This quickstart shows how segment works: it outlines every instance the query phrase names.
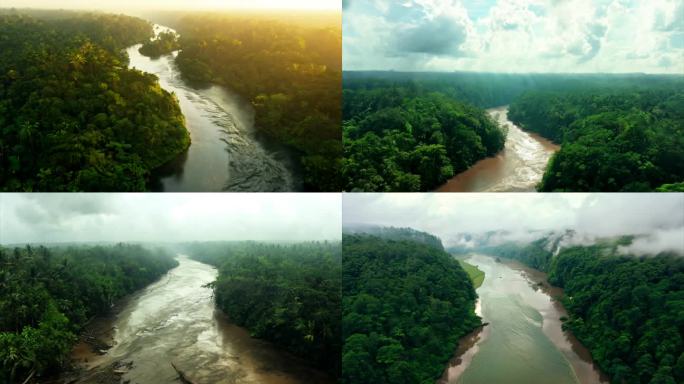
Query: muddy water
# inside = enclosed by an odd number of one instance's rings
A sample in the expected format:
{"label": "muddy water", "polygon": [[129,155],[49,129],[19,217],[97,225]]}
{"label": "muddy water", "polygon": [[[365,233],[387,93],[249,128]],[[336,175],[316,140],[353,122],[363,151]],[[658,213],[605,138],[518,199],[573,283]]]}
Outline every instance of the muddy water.
{"label": "muddy water", "polygon": [[[294,174],[290,153],[284,148],[258,140],[254,127],[254,111],[250,103],[222,87],[214,86],[204,89],[193,88],[184,82],[174,62],[177,52],[154,59],[143,56],[138,51],[140,44],[127,49],[130,60],[129,66],[158,76],[161,87],[177,96],[192,142],[189,150],[157,171],[152,186],[155,190],[168,192],[269,191],[293,191],[301,189],[301,183]],[[161,26],[155,26],[157,32],[171,29]]]}
{"label": "muddy water", "polygon": [[132,383],[159,384],[176,382],[178,375],[171,365],[172,362],[195,383],[293,384],[298,383],[328,383],[332,382],[327,376],[306,366],[303,362],[266,342],[251,338],[246,330],[229,323],[226,318],[214,309],[212,290],[204,285],[215,280],[217,273],[216,269],[180,255],[180,265],[172,270],[159,281],[146,288],[129,300],[113,321],[113,346],[105,355],[89,361],[90,376],[99,369],[103,369],[115,362],[133,362],[132,368],[121,378]]}
{"label": "muddy water", "polygon": [[535,134],[527,133],[507,119],[508,106],[488,110],[490,116],[508,131],[504,149],[494,157],[481,160],[468,170],[455,176],[437,190],[439,192],[487,192],[516,191],[521,192],[534,191],[536,186],[541,180],[547,164],[552,154],[559,150],[559,146]]}
{"label": "muddy water", "polygon": [[448,367],[441,382],[450,383],[486,384],[490,383],[527,384],[565,383],[570,384],[591,384],[604,382],[586,350],[570,335],[562,331],[560,317],[566,315],[562,306],[551,297],[561,292],[537,288],[536,283],[545,280],[545,276],[537,271],[496,262],[493,258],[481,255],[472,255],[467,261],[485,272],[485,279],[478,291],[483,321],[491,323],[477,335],[472,347],[462,352],[462,363]]}

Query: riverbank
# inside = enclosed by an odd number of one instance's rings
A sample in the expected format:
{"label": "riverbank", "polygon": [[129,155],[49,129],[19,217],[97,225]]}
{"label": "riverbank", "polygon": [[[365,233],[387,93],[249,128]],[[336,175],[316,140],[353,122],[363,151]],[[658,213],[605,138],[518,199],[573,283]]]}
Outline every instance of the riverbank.
{"label": "riverbank", "polygon": [[478,161],[469,169],[455,176],[438,188],[435,192],[534,192],[537,184],[541,181],[548,162],[553,154],[559,150],[560,146],[536,134],[525,131],[507,119],[508,105],[487,110],[491,117],[502,127],[507,130],[507,135],[504,149],[495,156]]}
{"label": "riverbank", "polygon": [[117,384],[123,381],[152,384],[165,384],[178,379],[178,373],[172,363],[194,382],[261,384],[332,384],[335,380],[326,374],[311,367],[304,361],[265,341],[252,338],[247,330],[230,322],[227,316],[215,309],[212,289],[206,285],[216,279],[217,270],[211,266],[180,256],[178,260],[180,264],[156,282],[116,304],[109,315],[96,318],[90,322],[72,353],[72,367],[57,378],[43,383],[76,383]]}
{"label": "riverbank", "polygon": [[568,314],[560,299],[564,296],[564,289],[548,284],[548,275],[541,271],[529,267],[515,260],[501,259],[503,263],[515,270],[520,271],[523,276],[528,280],[533,289],[538,289],[547,295],[552,298],[552,302],[558,314],[558,318],[550,318],[545,325],[545,332],[551,339],[558,348],[565,352],[568,359],[578,377],[580,383],[609,383],[610,381],[607,375],[603,374],[598,366],[594,363],[590,352],[570,331],[562,329],[562,323],[561,318],[567,318]]}
{"label": "riverbank", "polygon": [[[475,265],[485,273],[486,277],[482,286],[478,289],[480,316],[491,324],[460,339],[458,349],[437,384],[505,382],[531,384],[552,382],[563,383],[597,384],[607,382],[594,365],[588,352],[572,335],[562,330],[561,317],[568,315],[557,298],[562,296],[562,290],[548,285],[545,274],[508,260],[496,261],[494,257],[473,254],[466,259],[468,263]],[[490,369],[494,361],[499,368],[495,370]]]}
{"label": "riverbank", "polygon": [[[157,76],[161,87],[168,92],[173,93],[178,101],[191,142],[188,148],[153,170],[148,187],[157,192],[264,192],[295,191],[303,189],[300,172],[293,159],[292,151],[260,136],[254,126],[255,112],[250,102],[224,87],[213,85],[203,88],[198,88],[185,82],[176,64],[178,51],[152,59],[139,53],[140,43],[126,49],[129,60],[129,67]],[[155,25],[155,32],[174,31],[166,27]]]}

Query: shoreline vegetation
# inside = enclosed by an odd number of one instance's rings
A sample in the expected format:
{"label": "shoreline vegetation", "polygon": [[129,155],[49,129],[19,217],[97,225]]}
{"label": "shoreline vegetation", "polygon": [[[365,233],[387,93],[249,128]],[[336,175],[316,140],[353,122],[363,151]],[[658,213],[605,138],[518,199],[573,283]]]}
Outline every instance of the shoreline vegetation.
{"label": "shoreline vegetation", "polygon": [[477,266],[470,264],[463,260],[457,259],[459,263],[464,270],[468,275],[472,282],[475,289],[480,287],[484,281],[485,277],[485,273],[478,268]]}
{"label": "shoreline vegetation", "polygon": [[313,366],[323,370],[333,377],[338,377],[342,374],[341,359],[341,298],[340,294],[341,280],[341,247],[339,243],[315,242],[286,245],[252,242],[218,242],[214,243],[192,244],[185,246],[192,259],[214,266],[220,271],[217,280],[211,284],[214,291],[216,307],[228,316],[230,321],[249,330],[251,336],[269,341],[303,359]]}
{"label": "shoreline vegetation", "polygon": [[341,383],[402,383],[433,382],[441,376],[449,360],[453,357],[460,339],[482,324],[475,312],[476,294],[469,277],[454,258],[443,250],[440,240],[437,246],[434,236],[405,228],[381,228],[368,234],[361,231],[343,234],[343,335],[344,343],[342,359],[344,368]]}
{"label": "shoreline vegetation", "polygon": [[188,16],[174,16],[164,22],[180,33],[177,43],[169,36],[149,44],[145,50],[156,54],[177,47],[179,53],[175,61],[183,77],[190,83],[200,87],[210,84],[224,86],[249,100],[255,108],[255,127],[259,133],[294,150],[303,174],[304,190],[309,191],[341,191],[339,169],[342,155],[341,128],[341,27],[334,21],[314,22],[315,13],[303,19],[286,19],[283,14],[252,15],[248,17],[239,13],[235,15],[192,14]]}
{"label": "shoreline vegetation", "polygon": [[[540,191],[684,191],[684,156],[681,131],[684,126],[684,75],[608,74],[507,74],[464,72],[449,73],[374,71],[344,71],[343,76],[344,101],[343,105],[344,165],[345,191],[422,191],[434,189],[434,180],[443,180],[446,174],[456,175],[468,169],[479,160],[496,155],[503,147],[503,142],[489,146],[482,136],[479,140],[471,133],[482,132],[482,123],[467,117],[480,115],[483,109],[510,104],[510,120],[527,132],[536,133],[562,147],[550,160],[541,183],[536,188]],[[413,118],[407,103],[418,104],[425,96],[436,97],[466,106],[469,113],[461,113],[454,126],[444,122],[445,112],[435,107],[422,111],[420,124]],[[430,162],[429,172],[419,165]],[[419,157],[410,154],[424,148]],[[477,152],[484,145],[486,152]],[[424,152],[427,145],[433,152]]]}
{"label": "shoreline vegetation", "polygon": [[564,320],[563,329],[569,330],[589,351],[594,362],[612,381],[674,383],[684,381],[684,343],[678,330],[681,325],[681,295],[684,276],[684,259],[666,252],[650,257],[640,257],[619,253],[619,247],[629,245],[634,239],[628,236],[613,240],[606,240],[590,246],[574,246],[563,249],[555,256],[548,248],[556,241],[551,238],[543,238],[528,244],[508,243],[495,246],[481,247],[478,252],[516,261],[542,272],[548,273],[548,283],[563,290],[561,301],[569,316]]}
{"label": "shoreline vegetation", "polygon": [[[109,313],[115,302],[155,281],[178,264],[167,252],[160,250],[150,250],[137,245],[118,244],[111,246],[81,246],[47,247],[0,248],[0,261],[4,282],[0,287],[0,376],[6,383],[22,382],[30,376],[36,378],[53,375],[61,371],[68,361],[68,356],[87,323],[97,316]],[[106,348],[93,338],[93,343]]]}
{"label": "shoreline vegetation", "polygon": [[0,140],[0,191],[147,191],[152,170],[175,158],[190,146],[190,138],[177,99],[161,88],[156,77],[127,67],[128,59],[123,49],[147,41],[152,35],[152,25],[142,19],[121,15],[59,11],[8,10],[0,13],[0,48],[3,52],[0,62],[0,125],[3,134]]}

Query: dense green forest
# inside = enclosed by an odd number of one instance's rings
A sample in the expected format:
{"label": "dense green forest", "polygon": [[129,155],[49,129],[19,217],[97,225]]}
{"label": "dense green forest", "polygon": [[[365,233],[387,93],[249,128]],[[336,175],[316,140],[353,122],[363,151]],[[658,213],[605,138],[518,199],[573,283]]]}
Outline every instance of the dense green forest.
{"label": "dense green forest", "polygon": [[561,150],[551,159],[542,181],[537,188],[541,191],[653,191],[664,184],[681,183],[684,179],[684,84],[680,82],[666,87],[657,88],[611,89],[584,88],[571,91],[543,92],[539,91],[526,93],[511,104],[508,115],[510,120],[525,129],[536,132],[561,144]]}
{"label": "dense green forest", "polygon": [[474,313],[476,294],[470,279],[455,259],[441,249],[422,242],[406,240],[395,240],[363,234],[344,234],[343,239],[343,334],[344,342],[342,362],[344,369],[341,383],[390,383],[394,384],[433,383],[441,375],[448,360],[452,357],[460,338],[480,325],[480,320]]}
{"label": "dense green forest", "polygon": [[[400,147],[415,148],[425,142],[394,134],[388,140],[384,134],[360,142],[357,131],[366,117],[384,108],[392,108],[379,117],[392,116],[393,120],[366,121],[365,133],[375,127],[383,133],[391,123],[395,128],[392,132],[416,132],[414,122],[403,116],[395,117],[412,99],[435,93],[452,102],[467,103],[480,108],[489,108],[510,104],[509,118],[524,129],[535,132],[561,145],[561,150],[552,159],[538,190],[546,191],[682,191],[684,178],[684,153],[682,147],[684,134],[684,77],[670,75],[616,74],[499,74],[459,72],[451,73],[359,72],[344,72],[343,130],[345,146],[344,175],[346,189],[379,190],[393,190],[385,186],[388,179],[393,181],[394,190],[407,190],[416,186],[415,171],[404,173],[411,168],[409,152]],[[470,160],[492,155],[474,146],[475,136],[454,137],[452,145],[458,159],[466,159],[452,166],[454,175],[472,165]],[[433,153],[434,165],[426,179],[443,179],[450,170],[440,167],[444,160],[439,154]],[[473,123],[459,122],[460,131],[465,132]],[[431,122],[420,122],[420,128],[431,132]],[[439,108],[418,112],[430,118]],[[453,153],[447,148],[447,156],[454,161]],[[450,137],[447,131],[442,137]]]}
{"label": "dense green forest", "polygon": [[342,173],[345,180],[344,189],[350,191],[426,191],[434,189],[456,174],[466,170],[479,160],[494,155],[503,148],[506,133],[481,109],[457,101],[439,93],[419,92],[407,87],[388,87],[388,88],[344,90],[344,113],[343,134],[345,146]]}
{"label": "dense green forest", "polygon": [[672,384],[684,382],[684,257],[664,254],[650,257],[620,256],[607,250],[607,245],[576,247],[564,250],[554,259],[549,276],[549,283],[565,288],[565,296],[563,302],[570,315],[564,326],[571,330],[591,352],[593,358],[615,383]]}
{"label": "dense green forest", "polygon": [[148,57],[157,58],[162,55],[167,54],[179,49],[180,47],[177,34],[171,31],[160,32],[156,38],[144,43],[139,49],[140,53]]}
{"label": "dense green forest", "polygon": [[230,243],[201,243],[188,246],[188,251],[194,259],[216,266],[219,270],[219,276],[213,284],[217,305],[233,322],[248,329],[253,336],[271,341],[304,358],[335,376],[340,376],[341,333],[341,248],[339,243],[301,243],[288,245],[248,242]]}
{"label": "dense green forest", "polygon": [[440,250],[444,249],[442,242],[440,238],[432,234],[416,230],[412,228],[403,228],[368,225],[360,225],[356,226],[350,225],[346,225],[343,229],[344,233],[352,234],[355,233],[363,233],[373,235],[384,239],[400,241],[403,240],[424,243]]}
{"label": "dense green forest", "polygon": [[177,265],[176,261],[160,250],[152,251],[139,246],[118,244],[114,246],[76,247],[47,247],[0,248],[0,379],[4,383],[23,382],[25,378],[33,372],[38,376],[55,372],[62,367],[83,326],[93,316],[106,313],[115,301],[149,284]]}
{"label": "dense green forest", "polygon": [[328,26],[312,25],[302,21],[288,22],[281,16],[247,16],[202,15],[184,17],[173,26],[180,34],[180,51],[176,62],[184,77],[199,84],[213,83],[228,87],[251,101],[256,110],[255,125],[259,132],[298,151],[305,184],[306,190],[340,191],[339,167],[342,149],[340,128],[341,116],[341,26],[331,22]]}
{"label": "dense green forest", "polygon": [[80,14],[60,11],[50,12],[35,12],[35,17],[14,12],[0,15],[0,186],[0,190],[17,191],[145,191],[150,171],[169,161],[187,148],[190,141],[178,103],[174,96],[161,89],[155,76],[127,68],[128,59],[123,48],[147,40],[152,36],[152,27],[147,21],[122,15]]}
{"label": "dense green forest", "polygon": [[530,266],[549,273],[549,283],[564,288],[563,303],[570,316],[564,324],[590,351],[594,360],[614,383],[645,384],[672,384],[684,382],[684,257],[668,254],[650,256],[626,255],[620,252],[620,246],[628,246],[634,237],[625,236],[620,238],[602,240],[591,246],[577,246],[563,249],[555,256],[545,248],[550,239],[544,238],[528,244],[511,243],[481,248],[478,252],[518,260]]}

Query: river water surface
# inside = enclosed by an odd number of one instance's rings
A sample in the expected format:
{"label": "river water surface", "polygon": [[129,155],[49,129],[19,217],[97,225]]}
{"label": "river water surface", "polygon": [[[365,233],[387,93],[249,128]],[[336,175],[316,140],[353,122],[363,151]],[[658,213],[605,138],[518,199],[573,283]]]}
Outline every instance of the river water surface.
{"label": "river water surface", "polygon": [[594,384],[603,382],[599,372],[594,366],[586,349],[571,335],[562,330],[560,317],[567,315],[562,307],[552,296],[559,295],[560,291],[540,289],[536,284],[547,277],[540,272],[495,261],[491,256],[473,255],[466,260],[485,272],[485,281],[477,290],[479,298],[478,313],[489,325],[466,341],[470,348],[461,352],[460,363],[448,367],[439,383],[489,384],[494,383],[519,384]]}
{"label": "river water surface", "polygon": [[535,187],[541,180],[547,164],[552,154],[559,150],[559,146],[537,135],[526,132],[507,119],[508,106],[488,110],[489,115],[508,131],[504,149],[494,157],[487,158],[480,161],[467,170],[455,176],[436,190],[440,192],[499,192],[512,191],[522,192],[535,191]]}
{"label": "river water surface", "polygon": [[[136,45],[127,49],[131,67],[158,76],[162,88],[175,94],[178,99],[192,142],[188,151],[156,172],[153,188],[158,191],[175,192],[262,191],[292,191],[301,189],[300,183],[292,172],[293,167],[289,152],[284,148],[258,140],[254,127],[254,111],[250,103],[223,87],[213,86],[203,89],[193,88],[184,82],[174,62],[177,52],[154,59],[142,55],[138,51],[141,45]],[[155,33],[172,29],[156,25]]]}
{"label": "river water surface", "polygon": [[91,373],[119,361],[133,363],[131,369],[123,375],[123,381],[128,380],[132,383],[163,384],[177,382],[178,375],[171,365],[172,361],[194,383],[207,383],[226,384],[231,383],[262,384],[328,383],[332,382],[327,376],[306,366],[303,362],[263,341],[251,338],[246,330],[229,323],[220,312],[215,311],[212,290],[204,285],[215,280],[217,273],[216,269],[208,265],[180,256],[179,266],[169,272],[161,279],[132,297],[117,315],[112,324],[114,329],[113,346],[102,356],[90,361],[88,368]]}

